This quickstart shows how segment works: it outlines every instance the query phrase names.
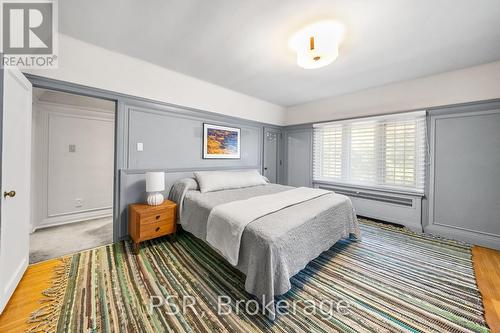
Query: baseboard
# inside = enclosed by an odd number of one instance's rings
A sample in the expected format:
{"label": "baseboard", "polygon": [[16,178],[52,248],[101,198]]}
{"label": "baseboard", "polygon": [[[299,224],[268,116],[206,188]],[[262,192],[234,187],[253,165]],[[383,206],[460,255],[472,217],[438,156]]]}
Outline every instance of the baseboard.
{"label": "baseboard", "polygon": [[32,233],[40,229],[57,226],[80,222],[88,220],[110,217],[114,216],[113,215],[112,207],[108,209],[100,210],[96,211],[86,212],[70,215],[63,217],[45,219],[44,222],[32,228]]}
{"label": "baseboard", "polygon": [[455,240],[463,241],[472,244],[490,248],[500,250],[500,235],[498,236],[491,235],[464,230],[455,228],[436,225],[429,225],[424,227],[425,233],[444,237]]}

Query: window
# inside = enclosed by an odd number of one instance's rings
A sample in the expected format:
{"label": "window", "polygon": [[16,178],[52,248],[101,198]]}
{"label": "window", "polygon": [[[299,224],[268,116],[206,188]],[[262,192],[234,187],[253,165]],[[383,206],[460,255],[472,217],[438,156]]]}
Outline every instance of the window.
{"label": "window", "polygon": [[324,177],[330,179],[340,180],[342,175],[342,126],[334,125],[325,125],[320,132],[319,130],[314,132],[314,141],[318,145],[314,145],[319,148],[314,150],[313,167]]}
{"label": "window", "polygon": [[329,182],[411,190],[423,192],[424,186],[425,153],[426,149],[425,111],[353,120],[318,124],[314,124],[314,136],[313,177],[315,181]]}

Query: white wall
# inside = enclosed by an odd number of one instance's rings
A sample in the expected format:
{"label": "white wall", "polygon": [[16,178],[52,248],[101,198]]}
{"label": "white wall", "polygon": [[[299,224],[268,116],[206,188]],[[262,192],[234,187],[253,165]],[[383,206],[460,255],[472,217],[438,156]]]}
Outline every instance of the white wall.
{"label": "white wall", "polygon": [[286,108],[246,95],[134,58],[121,54],[60,34],[59,39],[59,68],[48,70],[27,70],[28,73],[99,88],[164,102],[268,123],[288,125],[402,111],[496,98],[500,98],[500,61],[492,63],[378,87]]}
{"label": "white wall", "polygon": [[[100,110],[69,105],[35,101],[33,108],[34,130],[33,169],[33,197],[34,201],[33,212],[33,229],[112,215],[113,195],[114,149],[114,110]],[[70,152],[69,145],[75,145],[75,152]]]}
{"label": "white wall", "polygon": [[382,86],[353,93],[302,104],[288,108],[285,121],[287,125],[371,115],[380,114],[454,104],[500,98],[500,61],[412,80]]}
{"label": "white wall", "polygon": [[58,69],[43,70],[27,70],[28,73],[117,92],[183,106],[274,124],[283,124],[285,109],[280,106],[209,83],[144,61],[98,47],[94,45],[60,34],[59,39],[59,64]]}

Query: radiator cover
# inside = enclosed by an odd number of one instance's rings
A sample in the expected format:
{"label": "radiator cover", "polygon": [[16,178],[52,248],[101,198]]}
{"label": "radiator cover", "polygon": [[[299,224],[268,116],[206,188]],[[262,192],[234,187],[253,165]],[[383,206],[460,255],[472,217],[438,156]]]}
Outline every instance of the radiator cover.
{"label": "radiator cover", "polygon": [[412,230],[420,233],[422,232],[421,215],[421,205],[422,199],[420,195],[403,194],[369,189],[356,188],[347,186],[319,183],[314,183],[314,187],[333,191],[339,194],[348,196],[351,200],[356,211],[356,214],[367,217],[398,224],[402,225]]}

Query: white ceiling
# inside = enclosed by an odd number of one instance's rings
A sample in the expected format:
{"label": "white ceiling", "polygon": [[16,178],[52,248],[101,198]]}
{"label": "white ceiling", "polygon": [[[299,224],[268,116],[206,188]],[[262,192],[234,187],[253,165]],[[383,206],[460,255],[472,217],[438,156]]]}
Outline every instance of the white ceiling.
{"label": "white ceiling", "polygon": [[[113,0],[65,0],[59,2],[60,30],[64,34],[238,91],[281,105],[288,106],[395,82],[471,66],[500,59],[500,0],[494,0],[225,0]],[[336,62],[322,69],[306,70],[296,67],[294,54],[287,47],[288,37],[302,26],[321,19],[337,19],[346,25],[346,35]]]}

